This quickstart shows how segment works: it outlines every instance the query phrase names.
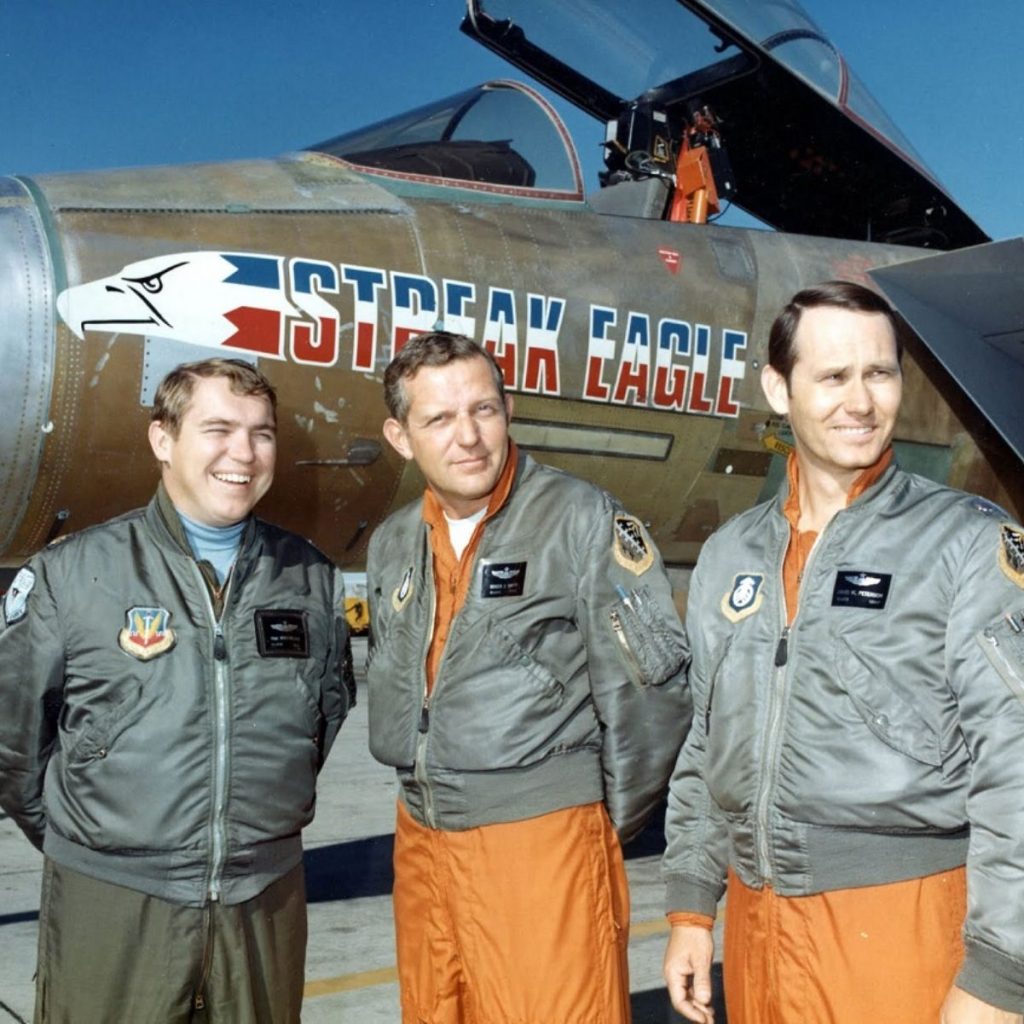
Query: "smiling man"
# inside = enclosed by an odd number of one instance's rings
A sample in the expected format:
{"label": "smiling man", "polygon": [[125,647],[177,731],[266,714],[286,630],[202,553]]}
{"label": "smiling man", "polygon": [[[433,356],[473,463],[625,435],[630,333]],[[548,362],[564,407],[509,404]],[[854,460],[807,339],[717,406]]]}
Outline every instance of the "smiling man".
{"label": "smiling man", "polygon": [[672,1002],[688,1021],[710,1022],[711,923],[727,881],[724,974],[729,1024],[1021,1024],[1024,991],[1024,532],[993,504],[900,470],[890,448],[901,400],[899,324],[884,299],[857,284],[832,282],[797,293],[773,325],[762,385],[772,409],[789,420],[795,442],[785,494],[736,517],[706,543],[692,578],[687,616],[695,719],[671,783],[664,868],[672,931],[664,967]]}
{"label": "smiling man", "polygon": [[316,777],[348,708],[351,680],[341,574],[308,542],[253,517],[253,508],[272,484],[277,446],[275,393],[261,373],[242,361],[214,359],[178,367],[158,387],[148,436],[162,477],[151,505],[77,534],[41,552],[19,571],[5,598],[0,636],[0,803],[45,856],[36,998],[36,1023],[123,1021],[145,1024],[200,1020],[230,1024],[292,1024],[300,1019],[307,928],[300,831],[313,817]]}
{"label": "smiling man", "polygon": [[630,1013],[626,954],[629,899],[619,840],[633,835],[659,802],[689,720],[685,642],[663,568],[643,525],[598,488],[532,461],[508,437],[512,404],[492,356],[466,337],[438,332],[411,339],[385,371],[386,437],[404,459],[415,461],[428,484],[423,498],[395,514],[374,534],[367,559],[372,639],[368,662],[370,745],[375,757],[397,769],[400,793],[396,830],[394,904],[403,1023],[410,1024],[626,1023]]}

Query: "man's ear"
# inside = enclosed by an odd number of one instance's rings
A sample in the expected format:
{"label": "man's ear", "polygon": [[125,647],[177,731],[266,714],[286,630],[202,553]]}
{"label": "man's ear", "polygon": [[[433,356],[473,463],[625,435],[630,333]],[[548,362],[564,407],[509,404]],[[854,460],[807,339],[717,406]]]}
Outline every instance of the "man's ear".
{"label": "man's ear", "polygon": [[160,421],[155,420],[150,422],[148,430],[148,438],[152,451],[158,462],[165,464],[169,462],[171,444],[173,440]]}
{"label": "man's ear", "polygon": [[412,448],[409,444],[405,428],[401,422],[394,418],[388,418],[383,425],[383,433],[386,439],[399,454],[406,460],[413,460]]}
{"label": "man's ear", "polygon": [[761,386],[769,405],[777,414],[785,416],[789,414],[789,391],[786,379],[772,365],[766,364],[761,370]]}
{"label": "man's ear", "polygon": [[507,422],[511,422],[513,415],[513,399],[511,395],[506,393],[504,397]]}

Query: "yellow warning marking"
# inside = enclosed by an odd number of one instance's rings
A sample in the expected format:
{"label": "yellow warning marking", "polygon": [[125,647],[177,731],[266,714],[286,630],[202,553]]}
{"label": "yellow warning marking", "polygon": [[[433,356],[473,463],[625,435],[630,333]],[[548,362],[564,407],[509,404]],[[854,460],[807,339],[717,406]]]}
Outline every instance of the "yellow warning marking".
{"label": "yellow warning marking", "polygon": [[[306,983],[304,989],[304,998],[312,998],[372,987],[378,985],[389,984],[397,981],[397,969],[392,966],[373,970],[353,973],[329,978],[313,980]],[[661,918],[631,924],[630,939],[640,939],[670,931],[666,918]]]}
{"label": "yellow warning marking", "polygon": [[304,988],[304,998],[310,998],[376,986],[397,981],[397,971],[395,966],[360,972],[307,982]]}
{"label": "yellow warning marking", "polygon": [[767,434],[762,439],[763,446],[770,451],[781,456],[787,456],[794,450],[794,446],[781,438],[774,434]]}
{"label": "yellow warning marking", "polygon": [[651,920],[639,922],[631,925],[630,930],[630,939],[643,938],[659,934],[667,934],[670,930],[670,926],[666,918],[659,918]]}

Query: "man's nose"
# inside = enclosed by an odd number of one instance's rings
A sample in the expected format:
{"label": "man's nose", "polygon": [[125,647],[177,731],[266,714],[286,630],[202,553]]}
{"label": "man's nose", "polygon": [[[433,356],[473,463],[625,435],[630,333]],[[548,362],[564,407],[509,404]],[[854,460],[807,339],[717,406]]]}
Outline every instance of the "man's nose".
{"label": "man's nose", "polygon": [[246,431],[238,431],[232,434],[231,441],[229,448],[229,454],[234,460],[247,463],[253,461],[255,454],[254,446],[251,439]]}
{"label": "man's nose", "polygon": [[458,416],[456,422],[456,439],[460,446],[467,448],[473,447],[479,439],[480,434],[479,427],[474,416],[467,413]]}
{"label": "man's nose", "polygon": [[850,381],[844,397],[844,404],[849,411],[861,414],[869,413],[873,406],[873,399],[870,389],[862,378],[856,377]]}

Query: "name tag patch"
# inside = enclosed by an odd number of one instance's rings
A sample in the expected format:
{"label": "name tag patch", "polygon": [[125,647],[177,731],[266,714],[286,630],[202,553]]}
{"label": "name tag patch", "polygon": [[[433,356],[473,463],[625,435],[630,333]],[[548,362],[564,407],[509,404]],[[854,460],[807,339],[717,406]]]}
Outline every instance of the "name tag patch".
{"label": "name tag patch", "polygon": [[845,570],[837,573],[831,603],[833,607],[839,606],[881,609],[885,607],[893,575],[863,570]]}
{"label": "name tag patch", "polygon": [[261,609],[254,613],[257,644],[260,656],[267,658],[283,657],[300,658],[309,658],[309,639],[306,615],[305,611],[293,610]]}
{"label": "name tag patch", "polygon": [[519,596],[523,594],[527,564],[525,561],[504,563],[492,562],[483,563],[482,568],[481,589],[480,593],[482,598],[490,598]]}

